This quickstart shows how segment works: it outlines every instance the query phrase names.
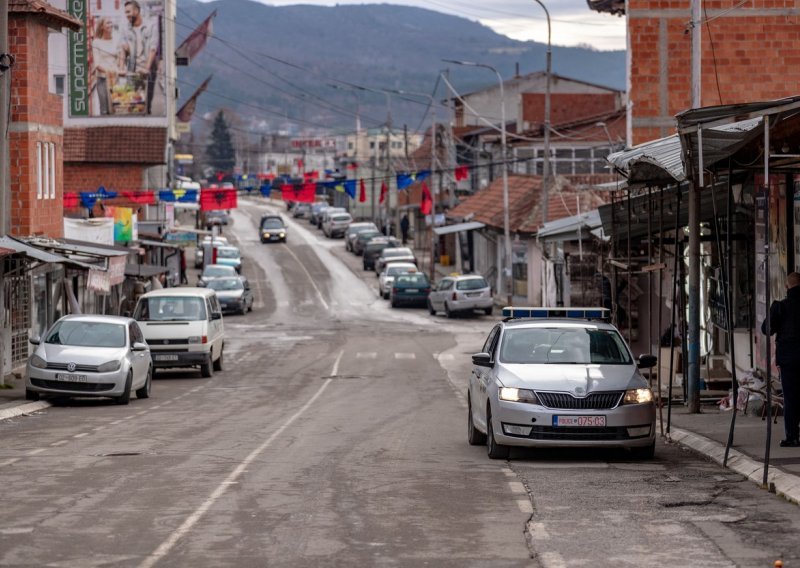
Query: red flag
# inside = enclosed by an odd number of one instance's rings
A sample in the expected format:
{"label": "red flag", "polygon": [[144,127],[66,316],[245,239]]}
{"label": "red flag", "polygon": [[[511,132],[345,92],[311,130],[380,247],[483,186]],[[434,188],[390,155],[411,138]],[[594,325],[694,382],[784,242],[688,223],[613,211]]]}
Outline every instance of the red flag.
{"label": "red flag", "polygon": [[362,203],[366,201],[366,190],[365,183],[363,179],[361,179],[360,182],[360,190],[359,197],[358,201]]}
{"label": "red flag", "polygon": [[468,166],[459,166],[455,168],[454,175],[456,181],[460,181],[468,178],[469,174],[469,170]]}
{"label": "red flag", "polygon": [[384,203],[386,196],[388,192],[388,188],[385,182],[382,182],[379,203],[382,204]]}
{"label": "red flag", "polygon": [[304,181],[305,182],[307,183],[312,182],[318,179],[319,175],[317,171],[315,170],[316,171],[306,172],[303,173]]}
{"label": "red flag", "polygon": [[420,206],[420,213],[424,215],[430,214],[432,210],[432,197],[429,189],[426,183],[423,180],[422,185],[422,194]]}
{"label": "red flag", "polygon": [[231,209],[237,207],[237,191],[234,189],[201,189],[200,200],[200,208],[202,211],[223,209]]}
{"label": "red flag", "polygon": [[153,191],[146,190],[142,191],[121,191],[119,195],[133,203],[140,204],[146,204],[150,205],[155,204],[155,196]]}
{"label": "red flag", "polygon": [[313,203],[315,201],[316,191],[316,183],[311,182],[303,184],[301,189],[298,195],[297,200],[299,202]]}
{"label": "red flag", "polygon": [[64,208],[75,208],[80,205],[80,201],[79,194],[74,192],[65,192],[63,196],[64,200]]}
{"label": "red flag", "polygon": [[195,111],[198,98],[206,89],[212,78],[211,74],[186,101],[178,111],[176,115],[179,121],[184,122],[190,122]]}
{"label": "red flag", "polygon": [[212,20],[216,15],[216,10],[213,11],[184,41],[176,50],[175,54],[177,58],[185,61],[185,63],[178,63],[178,65],[188,65],[191,59],[195,57],[205,46],[208,38],[212,35]]}

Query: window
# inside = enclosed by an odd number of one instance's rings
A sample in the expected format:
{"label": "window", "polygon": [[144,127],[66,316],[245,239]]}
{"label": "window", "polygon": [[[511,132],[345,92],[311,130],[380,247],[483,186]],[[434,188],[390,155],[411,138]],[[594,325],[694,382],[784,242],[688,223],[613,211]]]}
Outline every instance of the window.
{"label": "window", "polygon": [[375,143],[374,141],[370,141],[369,145],[370,149],[374,149],[375,147]]}
{"label": "window", "polygon": [[50,165],[50,160],[49,143],[42,143],[43,162],[43,166],[42,173],[44,183],[43,184],[43,193],[42,197],[45,199],[49,199],[49,187],[50,177],[49,173]]}
{"label": "window", "polygon": [[49,191],[50,189],[49,197],[54,200],[56,196],[56,188],[55,177],[56,171],[55,148],[55,143],[48,143],[49,151]]}
{"label": "window", "polygon": [[42,144],[41,142],[37,142],[36,147],[36,154],[37,152],[36,161],[37,189],[37,199],[41,199],[43,194],[43,178],[44,172],[43,167]]}
{"label": "window", "polygon": [[65,75],[53,75],[54,83],[54,89],[56,95],[63,96],[65,91]]}

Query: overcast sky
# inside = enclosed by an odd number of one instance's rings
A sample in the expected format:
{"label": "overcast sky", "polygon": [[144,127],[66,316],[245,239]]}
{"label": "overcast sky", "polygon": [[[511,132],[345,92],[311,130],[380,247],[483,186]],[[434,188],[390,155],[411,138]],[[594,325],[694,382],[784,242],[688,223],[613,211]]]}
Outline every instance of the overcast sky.
{"label": "overcast sky", "polygon": [[[388,2],[357,0],[267,0],[265,4],[280,6],[299,4],[309,4],[320,5],[385,3],[414,6],[460,16],[474,21],[478,21],[500,33],[519,40],[532,40],[543,43],[547,42],[547,26],[544,11],[534,0],[392,0]],[[542,0],[550,13],[553,45],[575,46],[584,45],[600,50],[625,50],[625,19],[607,14],[599,14],[589,9],[586,0]]]}

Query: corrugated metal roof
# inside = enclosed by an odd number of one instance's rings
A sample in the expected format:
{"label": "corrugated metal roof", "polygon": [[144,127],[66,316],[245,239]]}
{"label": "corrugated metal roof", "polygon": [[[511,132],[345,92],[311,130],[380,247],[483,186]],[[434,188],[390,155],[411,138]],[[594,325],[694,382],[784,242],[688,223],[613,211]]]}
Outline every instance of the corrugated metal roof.
{"label": "corrugated metal roof", "polygon": [[16,253],[20,253],[32,259],[47,263],[66,263],[88,268],[89,265],[70,259],[64,256],[55,254],[45,251],[13,238],[9,236],[2,236],[0,239],[0,249],[7,249]]}
{"label": "corrugated metal roof", "polygon": [[469,222],[460,223],[433,228],[433,231],[438,235],[448,234],[463,231],[478,229],[485,227],[484,223],[473,221]]}
{"label": "corrugated metal roof", "polygon": [[576,240],[587,236],[591,231],[603,227],[598,209],[595,209],[590,211],[546,223],[539,229],[537,235],[540,240],[547,241],[555,241]]}

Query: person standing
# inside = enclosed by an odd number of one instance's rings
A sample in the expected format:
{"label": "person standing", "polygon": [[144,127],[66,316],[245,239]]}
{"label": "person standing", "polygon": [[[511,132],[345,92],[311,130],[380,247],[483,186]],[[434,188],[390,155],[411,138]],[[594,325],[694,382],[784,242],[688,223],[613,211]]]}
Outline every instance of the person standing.
{"label": "person standing", "polygon": [[[800,447],[800,347],[800,287],[800,273],[792,272],[786,278],[787,295],[785,299],[774,301],[770,307],[769,315],[770,325],[770,334],[776,334],[775,363],[779,367],[784,403],[783,407],[785,439],[780,442],[780,447]],[[761,326],[762,333],[766,334],[766,319]]]}
{"label": "person standing", "polygon": [[124,4],[124,12],[129,25],[120,48],[120,68],[125,68],[129,77],[136,76],[144,78],[146,86],[146,114],[150,114],[156,79],[156,64],[158,36],[158,29],[149,22],[145,21],[141,13],[141,8],[137,0],[126,0]]}
{"label": "person standing", "polygon": [[97,106],[93,114],[98,115],[107,115],[111,114],[110,94],[113,89],[119,71],[118,66],[117,43],[114,34],[114,25],[109,17],[100,17],[96,22],[91,45],[94,64],[94,77],[95,85],[94,89],[97,96]]}
{"label": "person standing", "polygon": [[402,237],[402,244],[407,244],[410,225],[409,219],[407,214],[404,214],[401,220],[400,225]]}

